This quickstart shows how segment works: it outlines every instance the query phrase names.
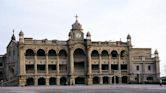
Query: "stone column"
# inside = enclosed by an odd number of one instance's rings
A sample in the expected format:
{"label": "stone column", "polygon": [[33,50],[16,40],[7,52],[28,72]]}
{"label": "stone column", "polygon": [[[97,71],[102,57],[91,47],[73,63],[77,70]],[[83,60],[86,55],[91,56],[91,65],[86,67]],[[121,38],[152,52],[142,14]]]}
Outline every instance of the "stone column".
{"label": "stone column", "polygon": [[49,79],[50,78],[46,77],[46,86],[49,86]]}
{"label": "stone column", "polygon": [[100,82],[98,83],[103,84],[103,77],[101,76],[99,76]]}
{"label": "stone column", "polygon": [[38,78],[36,76],[34,79],[34,85],[37,86],[38,86]]}
{"label": "stone column", "polygon": [[111,69],[111,65],[112,59],[111,54],[109,54],[109,74],[111,74],[112,70]]}
{"label": "stone column", "polygon": [[141,82],[144,83],[145,79],[145,57],[140,58],[142,59],[142,75],[141,78],[142,76]]}
{"label": "stone column", "polygon": [[119,84],[122,84],[122,78],[123,77],[119,76]]}
{"label": "stone column", "polygon": [[60,85],[60,76],[57,76],[56,79],[56,85]]}
{"label": "stone column", "polygon": [[88,47],[88,52],[87,50],[88,54],[88,58],[87,56],[88,62],[88,79],[87,83],[88,85],[92,85],[92,75],[91,77],[92,73],[91,58],[91,49],[92,48]]}
{"label": "stone column", "polygon": [[46,75],[50,74],[49,73],[48,68],[48,53],[46,53],[46,62],[45,66],[46,70],[44,71],[46,71]]}
{"label": "stone column", "polygon": [[57,55],[57,63],[56,66],[57,74],[58,76],[60,71],[59,70],[59,63],[60,59],[59,61],[59,55]]}
{"label": "stone column", "polygon": [[73,76],[74,74],[74,61],[73,52],[74,52],[71,46],[69,50],[69,54],[70,58],[69,56],[70,68],[70,74],[69,72],[70,78],[70,85],[73,85],[75,83],[74,80]]}
{"label": "stone column", "polygon": [[19,58],[20,64],[20,74],[22,75],[26,73],[25,68],[25,60],[24,47],[23,45],[20,45],[19,50],[19,54],[20,54]]}
{"label": "stone column", "polygon": [[35,52],[35,64],[34,65],[35,75],[37,75],[37,54]]}
{"label": "stone column", "polygon": [[99,54],[99,73],[102,74],[102,64],[101,66],[102,61],[101,54]]}
{"label": "stone column", "polygon": [[121,58],[119,53],[118,55],[118,74],[121,74],[121,59],[119,58]]}
{"label": "stone column", "polygon": [[112,78],[113,77],[109,76],[109,84],[112,84]]}

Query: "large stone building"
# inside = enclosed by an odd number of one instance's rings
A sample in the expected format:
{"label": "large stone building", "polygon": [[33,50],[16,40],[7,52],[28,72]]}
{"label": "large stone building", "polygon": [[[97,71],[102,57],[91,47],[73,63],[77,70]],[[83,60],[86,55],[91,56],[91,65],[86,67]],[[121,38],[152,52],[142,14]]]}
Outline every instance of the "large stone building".
{"label": "large stone building", "polygon": [[89,31],[85,36],[81,25],[76,18],[75,24],[74,22],[71,29],[69,33],[69,37],[67,41],[51,40],[44,39],[42,40],[36,40],[32,38],[28,38],[24,37],[24,33],[21,31],[19,34],[19,41],[17,41],[13,33],[12,37],[10,42],[7,47],[6,59],[4,67],[5,71],[4,70],[5,75],[4,82],[5,85],[20,85],[18,86],[32,85],[36,86],[41,85],[66,85],[85,84],[89,85],[94,84],[110,84],[133,83],[144,83],[146,82],[153,83],[158,81],[160,76],[159,63],[159,58],[157,50],[154,53],[152,57],[151,48],[132,48],[131,36],[127,34],[127,38],[125,42],[119,41],[114,42],[110,41],[101,42],[91,41],[91,35]]}

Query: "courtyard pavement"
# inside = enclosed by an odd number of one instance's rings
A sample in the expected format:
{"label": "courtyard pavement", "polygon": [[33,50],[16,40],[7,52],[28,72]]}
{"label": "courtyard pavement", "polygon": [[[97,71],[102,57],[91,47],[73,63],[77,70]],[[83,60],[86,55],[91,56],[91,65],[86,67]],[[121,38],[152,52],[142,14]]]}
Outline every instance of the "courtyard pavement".
{"label": "courtyard pavement", "polygon": [[28,87],[30,86],[26,87],[0,87],[0,93],[166,93],[166,85],[158,86],[160,85],[139,85],[132,84],[128,85],[93,85],[89,86],[83,85],[65,86],[42,86],[34,87],[35,86]]}

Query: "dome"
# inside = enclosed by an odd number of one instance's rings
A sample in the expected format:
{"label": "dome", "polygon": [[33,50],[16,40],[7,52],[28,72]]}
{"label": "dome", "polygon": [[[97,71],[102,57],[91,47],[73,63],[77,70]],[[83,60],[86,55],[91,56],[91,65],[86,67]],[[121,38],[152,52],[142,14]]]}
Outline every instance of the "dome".
{"label": "dome", "polygon": [[91,36],[90,31],[89,33],[88,31],[86,36],[89,37]]}
{"label": "dome", "polygon": [[127,36],[127,39],[131,39],[131,37],[129,33]]}
{"label": "dome", "polygon": [[154,54],[158,54],[157,48],[154,53]]}
{"label": "dome", "polygon": [[24,35],[23,31],[20,31],[19,36],[23,36]]}
{"label": "dome", "polygon": [[78,30],[82,29],[82,25],[79,23],[77,19],[76,19],[75,23],[72,25],[72,29],[77,30]]}

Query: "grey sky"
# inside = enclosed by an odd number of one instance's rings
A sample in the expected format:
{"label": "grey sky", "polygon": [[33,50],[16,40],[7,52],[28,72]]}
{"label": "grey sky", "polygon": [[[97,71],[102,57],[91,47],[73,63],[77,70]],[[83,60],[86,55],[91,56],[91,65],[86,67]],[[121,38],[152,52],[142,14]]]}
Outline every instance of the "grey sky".
{"label": "grey sky", "polygon": [[119,40],[126,41],[127,34],[131,34],[133,45],[135,47],[152,48],[152,54],[156,48],[158,49],[160,57],[161,75],[166,75],[164,67],[166,64],[166,59],[165,50],[166,46],[165,42],[166,36],[166,0],[0,0],[0,54],[4,54],[6,51],[6,47],[10,40],[12,34],[12,30],[15,29],[15,35],[18,41],[18,34],[20,30],[23,30],[25,37],[32,37],[36,39],[46,39],[44,38],[50,39],[67,40],[68,36],[68,32],[70,31],[71,27],[75,20],[74,16],[78,13],[79,19],[78,17],[79,22],[83,25],[83,27],[85,34],[88,30],[92,36],[92,40],[99,41]]}

